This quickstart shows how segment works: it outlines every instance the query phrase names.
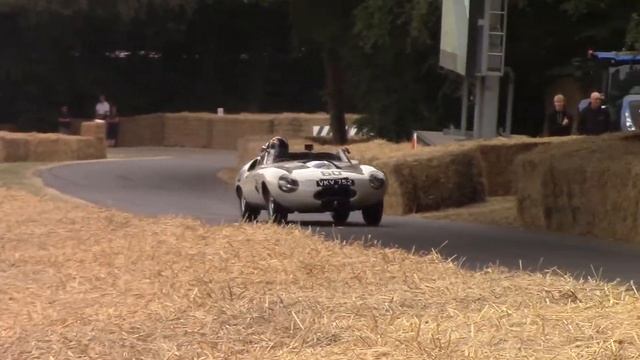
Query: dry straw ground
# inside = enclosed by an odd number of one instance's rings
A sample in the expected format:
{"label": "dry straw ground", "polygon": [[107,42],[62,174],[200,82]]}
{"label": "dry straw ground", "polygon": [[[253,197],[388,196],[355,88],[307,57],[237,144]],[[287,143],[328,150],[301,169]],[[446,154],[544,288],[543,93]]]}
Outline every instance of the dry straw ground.
{"label": "dry straw ground", "polygon": [[398,250],[389,250],[323,241],[301,230],[262,225],[207,227],[193,221],[177,219],[145,219],[111,211],[35,197],[21,192],[0,189],[0,344],[2,359],[73,359],[84,358],[119,359],[397,359],[475,358],[480,359],[619,359],[640,357],[640,297],[633,288],[594,282],[577,282],[552,272],[543,274],[514,273],[495,268],[479,272],[468,272],[433,255],[422,257]]}

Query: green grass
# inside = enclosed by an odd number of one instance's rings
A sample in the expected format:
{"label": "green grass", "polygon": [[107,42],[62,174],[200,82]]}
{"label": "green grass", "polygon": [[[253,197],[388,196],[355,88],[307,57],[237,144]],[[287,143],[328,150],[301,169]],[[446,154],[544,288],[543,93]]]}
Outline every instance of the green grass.
{"label": "green grass", "polygon": [[0,166],[0,187],[18,189],[23,190],[36,195],[40,195],[44,193],[44,189],[38,178],[37,179],[34,173],[36,169],[47,164],[45,163],[2,163]]}

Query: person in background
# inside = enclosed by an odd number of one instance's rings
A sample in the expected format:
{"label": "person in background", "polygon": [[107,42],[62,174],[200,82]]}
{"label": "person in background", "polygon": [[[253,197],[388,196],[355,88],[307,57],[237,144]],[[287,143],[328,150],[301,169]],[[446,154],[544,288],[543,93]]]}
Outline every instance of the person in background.
{"label": "person in background", "polygon": [[60,111],[58,117],[58,132],[61,134],[70,135],[71,133],[71,117],[69,112],[69,108],[66,104],[60,108]]}
{"label": "person in background", "polygon": [[96,104],[95,111],[95,119],[102,120],[107,120],[111,112],[111,107],[107,100],[105,95],[100,95],[99,100],[100,101]]}
{"label": "person in background", "polygon": [[612,128],[610,114],[607,108],[602,106],[603,98],[599,92],[593,92],[590,97],[590,102],[588,106],[581,111],[579,120],[578,133],[581,135],[600,135],[613,130]]}
{"label": "person in background", "polygon": [[119,119],[116,105],[112,105],[110,108],[110,113],[107,119],[107,144],[109,147],[113,147],[117,146],[117,141],[119,129]]}
{"label": "person in background", "polygon": [[554,110],[548,114],[545,120],[543,132],[543,136],[546,137],[569,136],[573,130],[574,118],[571,113],[568,112],[566,108],[566,100],[563,94],[559,94],[554,97]]}

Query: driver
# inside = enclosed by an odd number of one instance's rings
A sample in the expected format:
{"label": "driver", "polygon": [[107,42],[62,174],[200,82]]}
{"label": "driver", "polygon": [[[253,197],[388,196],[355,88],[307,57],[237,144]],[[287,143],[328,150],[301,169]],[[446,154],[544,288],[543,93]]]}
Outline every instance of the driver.
{"label": "driver", "polygon": [[285,138],[279,137],[274,137],[267,143],[266,148],[268,150],[272,150],[273,156],[274,161],[284,158],[288,155],[289,151],[289,146],[288,142]]}

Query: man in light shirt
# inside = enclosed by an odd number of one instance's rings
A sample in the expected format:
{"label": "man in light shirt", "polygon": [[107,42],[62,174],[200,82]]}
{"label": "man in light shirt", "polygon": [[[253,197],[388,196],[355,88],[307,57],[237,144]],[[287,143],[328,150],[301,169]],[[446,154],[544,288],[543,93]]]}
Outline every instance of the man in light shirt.
{"label": "man in light shirt", "polygon": [[108,103],[105,95],[101,95],[99,98],[99,102],[96,104],[95,111],[95,119],[104,120],[106,120],[109,116],[111,112],[111,107],[109,103]]}

